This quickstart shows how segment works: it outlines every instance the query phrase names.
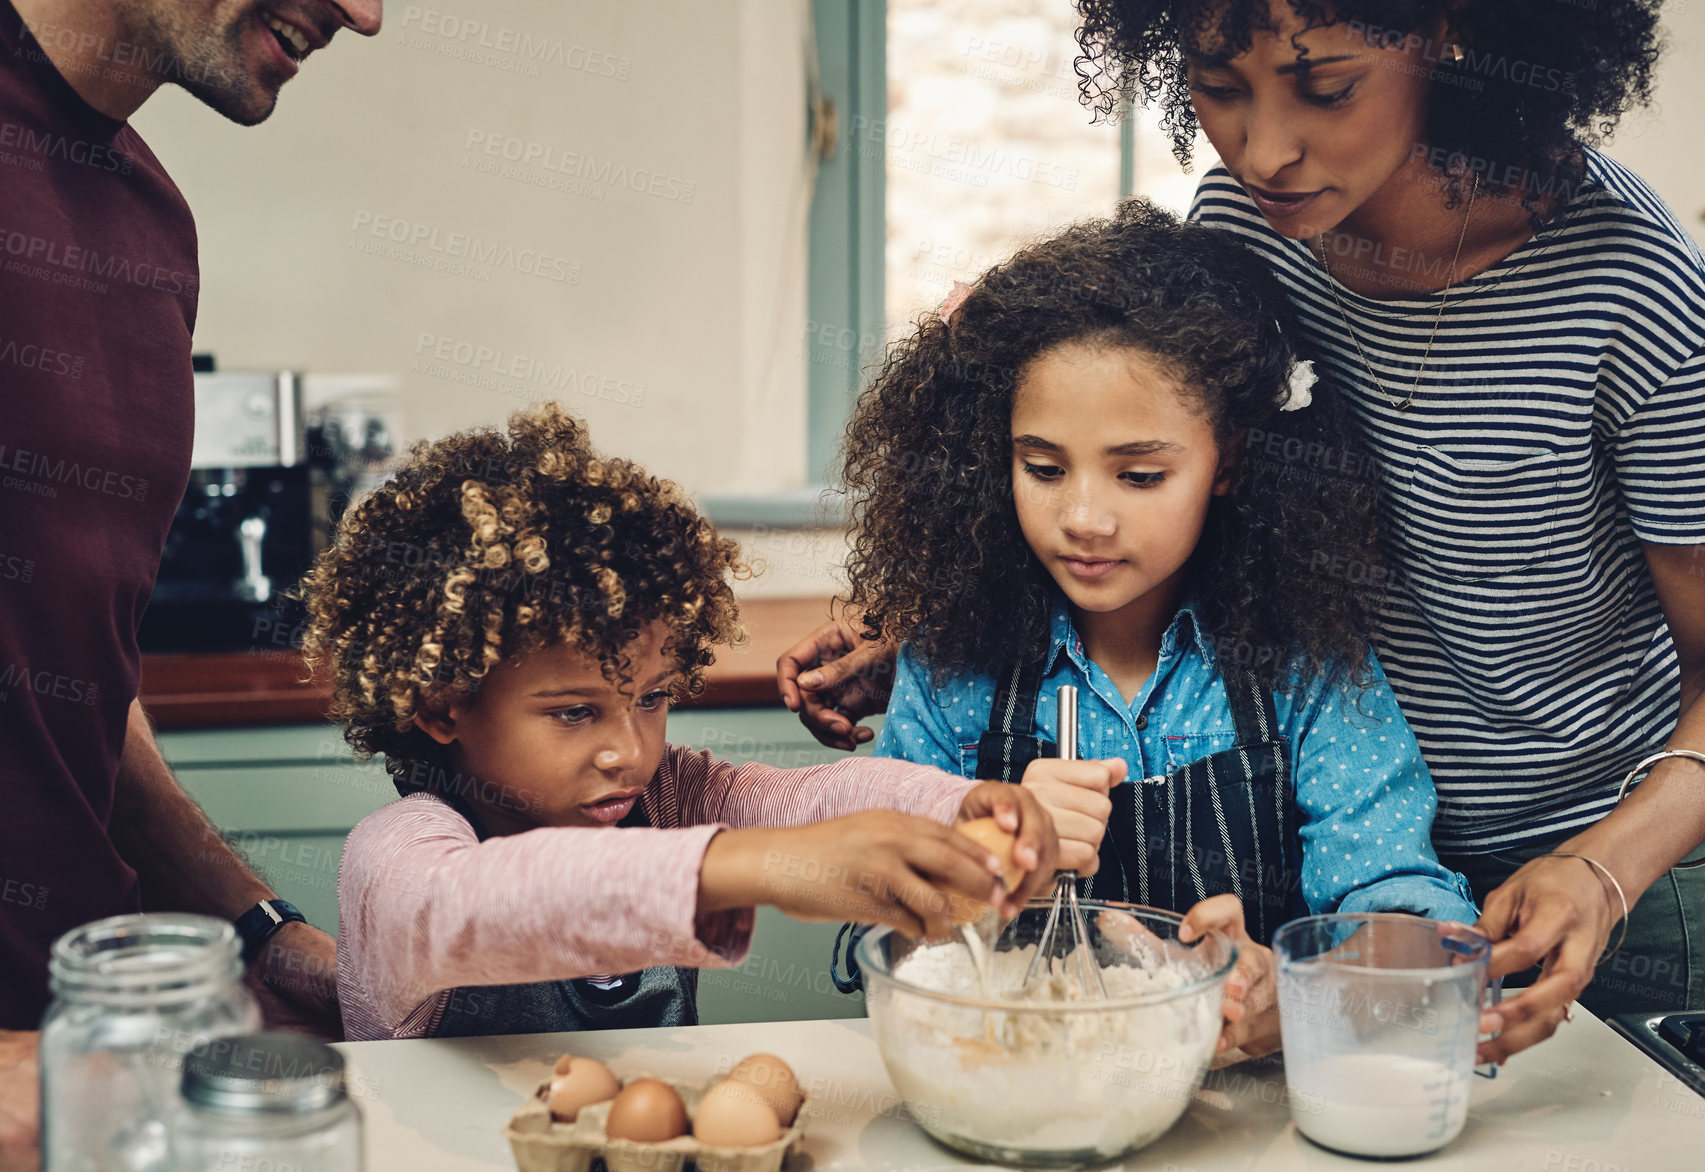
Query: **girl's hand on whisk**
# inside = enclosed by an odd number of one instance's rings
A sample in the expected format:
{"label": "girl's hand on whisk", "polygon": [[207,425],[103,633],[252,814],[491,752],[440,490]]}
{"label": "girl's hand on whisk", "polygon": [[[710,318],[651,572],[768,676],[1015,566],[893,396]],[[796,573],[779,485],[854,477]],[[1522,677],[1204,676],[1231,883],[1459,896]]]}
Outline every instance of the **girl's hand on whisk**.
{"label": "girl's hand on whisk", "polygon": [[1276,966],[1272,950],[1255,942],[1247,933],[1240,901],[1232,894],[1221,894],[1199,902],[1186,914],[1178,938],[1189,943],[1212,931],[1231,939],[1239,951],[1238,963],[1227,981],[1221,1010],[1225,1023],[1215,1051],[1220,1054],[1239,1048],[1252,1058],[1278,1050],[1281,1044],[1276,995]]}
{"label": "girl's hand on whisk", "polygon": [[1021,787],[1035,796],[1052,817],[1061,842],[1059,867],[1087,877],[1098,869],[1100,845],[1112,810],[1109,790],[1124,779],[1128,767],[1123,759],[1071,760],[1038,757],[1026,768]]}

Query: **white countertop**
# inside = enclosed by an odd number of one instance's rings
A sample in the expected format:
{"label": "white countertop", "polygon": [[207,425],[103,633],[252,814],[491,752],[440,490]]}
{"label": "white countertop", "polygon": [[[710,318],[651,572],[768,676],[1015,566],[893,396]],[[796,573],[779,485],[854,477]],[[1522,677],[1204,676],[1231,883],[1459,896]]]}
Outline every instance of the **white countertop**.
{"label": "white countertop", "polygon": [[[685,1079],[708,1077],[755,1050],[776,1053],[792,1065],[815,1104],[798,1168],[913,1172],[980,1165],[936,1144],[912,1123],[895,1095],[865,1020],[756,1023],[683,1028],[340,1044],[365,1118],[369,1172],[465,1172],[514,1169],[501,1128],[564,1050],[606,1061],[620,1074],[644,1072]],[[1404,1166],[1477,1172],[1672,1172],[1705,1168],[1705,1101],[1587,1012],[1576,1005],[1574,1023],[1565,1024],[1553,1039],[1512,1059],[1495,1080],[1475,1078],[1467,1128],[1447,1149]],[[1371,1166],[1315,1147],[1295,1132],[1283,1096],[1282,1070],[1272,1062],[1213,1071],[1188,1111],[1165,1137],[1115,1167],[1173,1172],[1287,1171]]]}

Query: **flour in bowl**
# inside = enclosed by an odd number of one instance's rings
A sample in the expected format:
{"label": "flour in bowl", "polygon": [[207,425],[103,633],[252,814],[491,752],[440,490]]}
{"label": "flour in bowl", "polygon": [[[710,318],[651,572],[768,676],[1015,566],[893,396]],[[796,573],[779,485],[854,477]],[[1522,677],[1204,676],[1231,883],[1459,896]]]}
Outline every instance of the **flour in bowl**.
{"label": "flour in bowl", "polygon": [[[1096,1010],[1081,990],[1076,967],[1054,957],[1051,970],[1011,1011],[951,1005],[884,983],[871,991],[871,1015],[890,1074],[913,1114],[927,1128],[1016,1153],[1067,1150],[1115,1154],[1159,1137],[1185,1109],[1212,1055],[1220,1024],[1220,982],[1171,998],[1131,1008]],[[971,999],[979,998],[976,968],[962,943],[919,946],[896,965],[894,977],[907,984]],[[1206,974],[1177,964],[1114,964],[1099,970],[1110,1000],[1175,990]],[[1029,947],[992,953],[990,975],[995,990],[1020,990],[1035,948]]]}

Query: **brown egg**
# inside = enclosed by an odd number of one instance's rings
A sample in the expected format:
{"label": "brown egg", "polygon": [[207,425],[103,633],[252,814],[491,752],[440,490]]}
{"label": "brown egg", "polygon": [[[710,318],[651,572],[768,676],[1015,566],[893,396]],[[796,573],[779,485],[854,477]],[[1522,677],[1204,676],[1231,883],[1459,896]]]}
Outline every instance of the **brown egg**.
{"label": "brown egg", "polygon": [[605,1126],[606,1135],[612,1139],[622,1139],[645,1143],[660,1143],[685,1134],[689,1131],[688,1115],[681,1097],[671,1086],[656,1078],[639,1078],[625,1086],[612,1103]]}
{"label": "brown egg", "polygon": [[613,1073],[601,1063],[588,1058],[572,1058],[557,1076],[551,1080],[548,1104],[553,1118],[563,1122],[573,1122],[582,1108],[593,1103],[603,1102],[614,1098],[621,1089],[620,1082]]}
{"label": "brown egg", "polygon": [[955,827],[958,832],[983,846],[997,856],[1001,864],[1000,878],[1009,892],[1017,889],[1027,871],[1015,865],[1012,857],[1017,838],[1001,828],[994,817],[984,817],[970,820]]}
{"label": "brown egg", "polygon": [[728,1081],[743,1083],[752,1086],[772,1109],[783,1128],[791,1125],[805,1096],[793,1071],[783,1060],[773,1054],[757,1053],[742,1059],[729,1074]]}
{"label": "brown egg", "polygon": [[731,1078],[718,1083],[709,1090],[699,1104],[693,1127],[694,1137],[703,1144],[719,1147],[750,1148],[770,1143],[780,1138],[783,1129],[775,1113],[758,1088]]}

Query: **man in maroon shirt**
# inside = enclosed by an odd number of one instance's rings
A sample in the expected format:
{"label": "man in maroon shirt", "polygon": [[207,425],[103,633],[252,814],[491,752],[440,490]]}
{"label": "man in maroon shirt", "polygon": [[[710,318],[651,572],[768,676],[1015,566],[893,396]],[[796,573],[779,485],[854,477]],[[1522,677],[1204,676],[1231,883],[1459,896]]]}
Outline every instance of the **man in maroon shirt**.
{"label": "man in maroon shirt", "polygon": [[[174,909],[234,919],[274,893],[233,853],[168,771],[136,697],[140,662],[135,632],[152,590],[165,537],[188,476],[193,424],[191,342],[199,285],[194,221],[179,191],[126,119],[163,83],[179,84],[231,120],[254,125],[271,114],[280,87],[342,27],[367,36],[379,32],[382,0],[0,0],[0,1171],[35,1163],[36,1027],[47,1002],[46,949],[58,934],[88,920],[129,911]],[[290,922],[268,939],[250,970],[270,1020],[336,1021],[333,941],[304,924]]]}

